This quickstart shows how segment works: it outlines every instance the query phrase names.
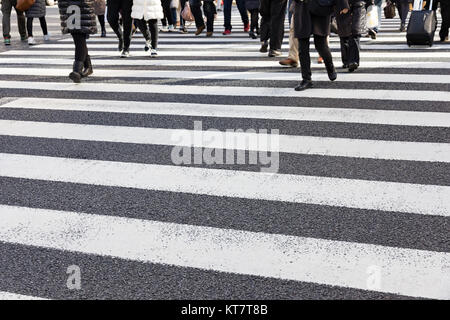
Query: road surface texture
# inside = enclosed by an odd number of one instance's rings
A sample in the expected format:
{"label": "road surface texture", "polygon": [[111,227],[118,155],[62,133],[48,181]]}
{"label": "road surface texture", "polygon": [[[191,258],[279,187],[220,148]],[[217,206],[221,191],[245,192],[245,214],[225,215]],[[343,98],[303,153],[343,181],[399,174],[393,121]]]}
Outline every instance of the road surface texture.
{"label": "road surface texture", "polygon": [[[337,82],[328,82],[324,66],[316,63],[318,53],[312,49],[314,89],[296,93],[293,89],[300,81],[300,70],[282,68],[277,60],[258,52],[260,42],[247,37],[235,10],[233,35],[222,36],[222,12],[217,16],[215,37],[194,36],[192,24],[188,34],[160,33],[159,56],[154,60],[143,50],[144,42],[140,33],[133,36],[130,59],[119,59],[116,38],[110,28],[106,39],[94,34],[88,42],[95,73],[81,84],[73,84],[67,77],[72,66],[73,46],[71,38],[61,36],[56,6],[48,9],[48,21],[53,40],[44,44],[37,21],[34,34],[40,45],[30,48],[19,40],[15,29],[11,48],[0,47],[0,298],[93,299],[355,299],[450,298],[450,44],[436,42],[433,47],[406,47],[405,34],[398,32],[399,19],[383,20],[383,29],[377,40],[362,39],[362,67],[351,74],[339,68]],[[235,151],[234,138],[247,140],[253,151],[243,163],[225,162],[227,151]],[[335,34],[329,38],[336,66],[340,66],[339,38]],[[193,162],[180,164],[180,155],[187,155],[191,150]],[[286,35],[283,50],[286,56],[288,43]],[[250,156],[258,154],[257,161],[250,162]],[[243,131],[224,134],[226,129]]]}

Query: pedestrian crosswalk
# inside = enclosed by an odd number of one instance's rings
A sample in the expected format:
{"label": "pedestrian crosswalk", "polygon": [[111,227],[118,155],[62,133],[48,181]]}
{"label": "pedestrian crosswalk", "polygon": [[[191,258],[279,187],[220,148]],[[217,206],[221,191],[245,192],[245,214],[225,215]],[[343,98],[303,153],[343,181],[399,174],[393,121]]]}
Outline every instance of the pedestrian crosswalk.
{"label": "pedestrian crosswalk", "polygon": [[[159,58],[151,58],[143,49],[144,42],[138,33],[133,37],[130,58],[120,59],[111,29],[106,39],[95,35],[87,41],[95,73],[80,84],[73,84],[67,77],[72,63],[73,45],[67,38],[25,49],[17,48],[0,53],[0,290],[0,299],[187,299],[351,299],[450,298],[450,44],[438,43],[432,47],[407,47],[398,19],[384,20],[377,40],[362,39],[362,66],[353,74],[338,68],[338,81],[329,83],[323,64],[313,63],[314,89],[299,92],[292,90],[300,78],[299,68],[282,68],[276,60],[258,52],[259,42],[242,33],[238,16],[233,13],[233,32],[231,36],[196,37],[190,34],[160,33]],[[69,266],[80,267],[80,289],[68,287]],[[336,66],[340,65],[339,39],[334,34],[329,38]],[[173,158],[181,153],[188,158],[180,164]],[[221,25],[220,13],[215,28]]]}

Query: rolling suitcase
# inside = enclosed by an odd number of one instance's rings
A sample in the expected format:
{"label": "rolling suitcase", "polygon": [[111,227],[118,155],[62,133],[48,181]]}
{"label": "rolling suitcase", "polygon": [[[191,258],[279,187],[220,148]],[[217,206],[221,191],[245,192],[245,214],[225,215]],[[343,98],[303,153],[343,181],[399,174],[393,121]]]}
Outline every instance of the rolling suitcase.
{"label": "rolling suitcase", "polygon": [[[414,9],[411,13],[410,19],[408,25],[406,37],[408,46],[415,45],[428,45],[431,47],[433,44],[434,35],[437,27],[437,21],[436,12],[432,10],[425,10],[421,10],[423,6],[423,0],[414,0]],[[431,2],[429,8],[431,9],[432,7],[433,0]]]}

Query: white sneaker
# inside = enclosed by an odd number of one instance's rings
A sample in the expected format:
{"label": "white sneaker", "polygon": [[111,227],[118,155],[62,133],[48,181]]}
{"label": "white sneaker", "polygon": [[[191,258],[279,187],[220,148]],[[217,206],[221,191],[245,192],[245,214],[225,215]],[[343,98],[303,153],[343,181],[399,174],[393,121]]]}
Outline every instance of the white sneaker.
{"label": "white sneaker", "polygon": [[168,27],[168,31],[170,32],[174,32],[175,30],[173,25],[169,25]]}
{"label": "white sneaker", "polygon": [[153,58],[157,57],[158,53],[157,55],[157,50],[155,49],[151,49],[151,57]]}
{"label": "white sneaker", "polygon": [[120,57],[123,58],[128,58],[130,55],[129,51],[127,50],[122,50]]}
{"label": "white sneaker", "polygon": [[150,39],[149,41],[148,39],[145,44],[144,50],[147,52],[148,51],[152,48],[151,43]]}
{"label": "white sneaker", "polygon": [[28,43],[31,47],[31,45],[35,45],[36,43],[33,37],[28,37]]}
{"label": "white sneaker", "polygon": [[43,39],[44,37],[44,41],[50,41],[50,34],[45,34],[47,35],[44,35]]}
{"label": "white sneaker", "polygon": [[167,26],[161,26],[160,31],[161,32],[168,32],[169,30]]}

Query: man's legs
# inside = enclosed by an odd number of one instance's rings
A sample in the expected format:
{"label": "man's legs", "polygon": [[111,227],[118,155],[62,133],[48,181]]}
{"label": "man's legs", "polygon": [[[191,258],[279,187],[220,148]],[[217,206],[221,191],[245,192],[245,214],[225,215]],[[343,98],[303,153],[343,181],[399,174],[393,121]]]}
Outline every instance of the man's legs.
{"label": "man's legs", "polygon": [[448,38],[449,33],[450,23],[450,1],[442,1],[440,2],[441,8],[442,23],[441,28],[439,34],[442,42],[443,41],[444,41],[447,36]]}
{"label": "man's legs", "polygon": [[281,50],[282,43],[284,34],[284,25],[286,13],[287,0],[279,0],[272,3],[270,14],[271,16],[271,27],[270,46],[271,50]]}
{"label": "man's legs", "polygon": [[269,40],[270,36],[271,20],[271,8],[270,10],[271,5],[271,1],[269,0],[261,0],[260,3],[261,24],[260,29],[260,38],[261,42],[265,42]]}
{"label": "man's legs", "polygon": [[108,0],[107,5],[108,9],[107,12],[107,20],[113,30],[116,34],[119,40],[119,50],[123,50],[123,32],[119,24],[119,18],[120,2],[116,0]]}
{"label": "man's legs", "polygon": [[131,36],[133,20],[131,17],[132,7],[133,1],[131,0],[121,0],[121,10],[123,22],[124,47],[124,50],[128,51],[130,46],[131,40]]}

